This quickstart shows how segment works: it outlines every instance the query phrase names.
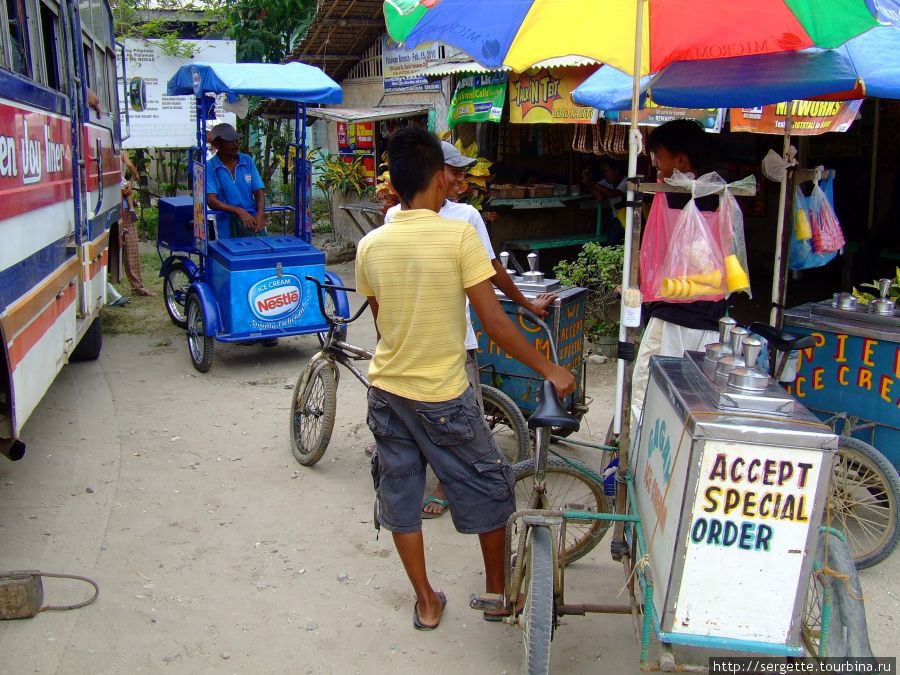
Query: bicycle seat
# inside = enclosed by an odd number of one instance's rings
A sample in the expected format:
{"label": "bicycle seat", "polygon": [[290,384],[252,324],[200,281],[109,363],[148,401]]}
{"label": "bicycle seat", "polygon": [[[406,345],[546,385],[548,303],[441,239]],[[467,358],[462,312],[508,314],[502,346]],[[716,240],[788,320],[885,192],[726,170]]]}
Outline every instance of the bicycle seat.
{"label": "bicycle seat", "polygon": [[753,322],[749,327],[750,331],[766,339],[769,345],[778,351],[787,352],[800,350],[809,348],[815,346],[816,338],[810,335],[806,336],[799,336],[779,330],[769,325],[757,322]]}
{"label": "bicycle seat", "polygon": [[555,388],[552,382],[545,380],[542,386],[541,398],[534,412],[528,420],[528,425],[531,430],[540,427],[554,427],[564,431],[578,431],[580,427],[580,421],[563,408],[557,396]]}

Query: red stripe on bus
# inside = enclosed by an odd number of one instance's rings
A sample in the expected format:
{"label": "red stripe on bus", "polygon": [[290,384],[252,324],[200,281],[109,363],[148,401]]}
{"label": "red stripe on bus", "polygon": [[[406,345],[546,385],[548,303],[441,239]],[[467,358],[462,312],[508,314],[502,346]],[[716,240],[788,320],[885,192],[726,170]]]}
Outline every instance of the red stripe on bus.
{"label": "red stripe on bus", "polygon": [[4,220],[19,216],[40,208],[73,199],[73,187],[70,179],[60,180],[16,187],[3,190],[0,200],[0,220]]}
{"label": "red stripe on bus", "polygon": [[74,286],[69,286],[57,297],[18,335],[13,340],[8,351],[11,364],[11,371],[14,371],[27,354],[41,339],[64,312],[70,309],[75,300],[76,292]]}

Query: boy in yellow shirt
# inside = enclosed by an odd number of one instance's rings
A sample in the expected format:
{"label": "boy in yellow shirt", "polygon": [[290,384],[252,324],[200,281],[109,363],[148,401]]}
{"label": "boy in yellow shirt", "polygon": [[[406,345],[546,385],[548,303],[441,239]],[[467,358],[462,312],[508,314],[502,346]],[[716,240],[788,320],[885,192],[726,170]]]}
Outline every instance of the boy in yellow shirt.
{"label": "boy in yellow shirt", "polygon": [[504,350],[554,383],[561,398],[575,389],[574,375],[550,362],[530,345],[503,312],[490,283],[495,272],[475,231],[468,223],[438,217],[446,189],[441,145],[434,135],[423,129],[407,127],[394,133],[387,143],[392,182],[401,199],[401,209],[388,224],[368,234],[359,244],[356,262],[357,290],[369,299],[380,338],[369,370],[368,423],[377,443],[372,466],[377,485],[377,519],[391,534],[416,596],[412,621],[418,630],[431,630],[438,626],[447,597],[431,587],[427,575],[421,526],[426,464],[430,464],[444,486],[458,532],[478,534],[485,566],[486,592],[503,592],[505,524],[515,507],[512,472],[487,427],[464,371],[465,299],[469,299],[490,337]]}

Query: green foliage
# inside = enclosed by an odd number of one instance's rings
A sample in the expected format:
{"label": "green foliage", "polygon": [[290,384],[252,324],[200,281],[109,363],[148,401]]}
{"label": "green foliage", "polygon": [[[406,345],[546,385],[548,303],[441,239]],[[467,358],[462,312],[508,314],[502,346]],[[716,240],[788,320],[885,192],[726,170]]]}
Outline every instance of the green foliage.
{"label": "green foliage", "polygon": [[624,260],[624,248],[620,246],[605,246],[595,243],[587,243],[582,248],[575,261],[561,261],[554,269],[554,274],[564,285],[588,288],[586,308],[586,330],[591,335],[616,335],[618,330],[618,300]]}
{"label": "green foliage", "polygon": [[142,234],[143,238],[149,241],[154,241],[157,239],[158,225],[158,209],[154,207],[139,208],[138,227],[138,231]]}
{"label": "green foliage", "polygon": [[363,157],[357,157],[351,162],[346,162],[338,155],[325,154],[315,161],[322,170],[315,185],[327,194],[333,194],[334,192],[353,193],[359,196],[363,195],[368,189],[362,163]]}

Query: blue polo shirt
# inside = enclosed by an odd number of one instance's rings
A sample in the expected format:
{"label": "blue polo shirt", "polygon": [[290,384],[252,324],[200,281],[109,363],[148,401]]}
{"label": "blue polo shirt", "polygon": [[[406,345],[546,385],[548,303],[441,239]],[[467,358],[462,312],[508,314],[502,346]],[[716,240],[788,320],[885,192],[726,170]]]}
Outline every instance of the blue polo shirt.
{"label": "blue polo shirt", "polygon": [[215,194],[217,198],[232,206],[242,207],[246,210],[255,210],[256,204],[253,194],[257,189],[264,189],[264,184],[251,156],[240,152],[233,176],[217,155],[206,161],[206,194]]}

